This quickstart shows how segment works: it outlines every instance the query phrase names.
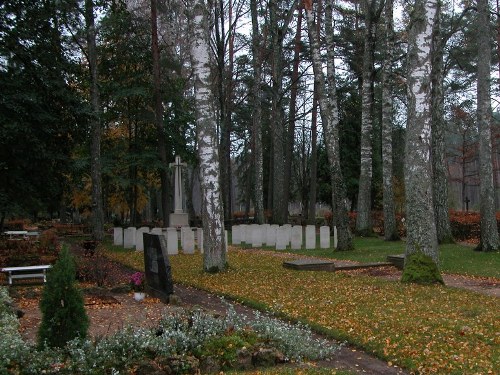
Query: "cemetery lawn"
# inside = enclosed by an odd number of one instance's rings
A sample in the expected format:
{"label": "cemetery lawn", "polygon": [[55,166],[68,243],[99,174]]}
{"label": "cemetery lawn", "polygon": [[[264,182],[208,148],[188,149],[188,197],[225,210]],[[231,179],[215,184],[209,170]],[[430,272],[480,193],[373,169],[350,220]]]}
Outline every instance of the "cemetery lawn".
{"label": "cemetery lawn", "polygon": [[[500,252],[475,252],[471,246],[457,244],[439,245],[439,253],[441,264],[441,271],[445,273],[484,277],[491,277],[500,278]],[[287,250],[292,253],[343,260],[351,260],[361,262],[385,262],[387,255],[404,254],[405,250],[405,242],[401,241],[388,242],[376,237],[358,237],[354,239],[354,250],[350,251],[334,251],[330,249],[300,250]]]}
{"label": "cemetery lawn", "polygon": [[[200,254],[170,256],[174,282],[192,286],[242,302],[292,320],[306,322],[318,331],[340,340],[345,340],[393,364],[421,373],[484,374],[493,373],[500,367],[500,304],[498,298],[443,286],[421,286],[385,280],[367,276],[355,276],[339,273],[297,271],[284,268],[282,264],[284,260],[294,259],[295,255],[262,251],[248,251],[231,249],[228,255],[230,267],[228,271],[220,274],[207,274],[202,272],[202,258]],[[109,257],[139,270],[144,270],[143,254],[138,251],[108,251]]]}

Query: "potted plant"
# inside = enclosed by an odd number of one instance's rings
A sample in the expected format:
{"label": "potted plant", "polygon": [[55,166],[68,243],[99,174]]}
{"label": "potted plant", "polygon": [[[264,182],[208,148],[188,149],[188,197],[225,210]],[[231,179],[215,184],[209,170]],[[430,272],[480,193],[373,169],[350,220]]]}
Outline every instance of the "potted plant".
{"label": "potted plant", "polygon": [[145,285],[145,276],[143,272],[137,272],[133,274],[132,274],[130,278],[130,283],[134,292],[134,298],[136,301],[140,301],[144,299],[145,297],[145,291],[144,293]]}

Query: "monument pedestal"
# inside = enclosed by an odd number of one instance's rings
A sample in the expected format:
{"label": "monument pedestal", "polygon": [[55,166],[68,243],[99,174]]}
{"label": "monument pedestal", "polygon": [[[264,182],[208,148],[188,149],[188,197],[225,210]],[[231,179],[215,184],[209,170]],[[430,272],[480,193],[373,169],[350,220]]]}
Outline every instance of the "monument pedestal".
{"label": "monument pedestal", "polygon": [[171,213],[169,219],[170,217],[170,227],[178,227],[189,226],[188,214],[186,213]]}

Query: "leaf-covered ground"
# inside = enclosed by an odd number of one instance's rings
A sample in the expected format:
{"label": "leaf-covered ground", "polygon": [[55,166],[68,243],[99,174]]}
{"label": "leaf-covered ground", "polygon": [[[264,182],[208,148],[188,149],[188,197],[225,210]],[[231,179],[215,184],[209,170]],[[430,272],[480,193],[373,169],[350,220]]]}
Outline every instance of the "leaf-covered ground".
{"label": "leaf-covered ground", "polygon": [[[175,282],[193,286],[215,293],[226,295],[238,300],[254,303],[287,317],[305,321],[328,332],[337,338],[346,340],[376,354],[391,363],[422,373],[493,374],[500,368],[500,303],[498,298],[440,286],[407,285],[371,277],[321,272],[290,271],[282,266],[283,254],[279,254],[236,250],[229,253],[230,269],[226,272],[214,275],[202,273],[202,257],[198,255],[179,255],[170,257]],[[143,253],[121,252],[109,254],[113,258],[138,269],[143,269]]]}

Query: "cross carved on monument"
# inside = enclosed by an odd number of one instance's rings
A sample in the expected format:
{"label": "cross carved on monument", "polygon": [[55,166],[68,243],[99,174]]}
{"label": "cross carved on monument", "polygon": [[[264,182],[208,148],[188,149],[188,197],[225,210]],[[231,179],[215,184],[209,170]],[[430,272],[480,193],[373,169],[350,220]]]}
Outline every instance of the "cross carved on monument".
{"label": "cross carved on monument", "polygon": [[175,168],[174,175],[174,213],[183,213],[182,202],[183,202],[182,191],[182,178],[181,167],[185,167],[188,165],[182,162],[180,156],[175,156],[175,162],[168,165]]}

